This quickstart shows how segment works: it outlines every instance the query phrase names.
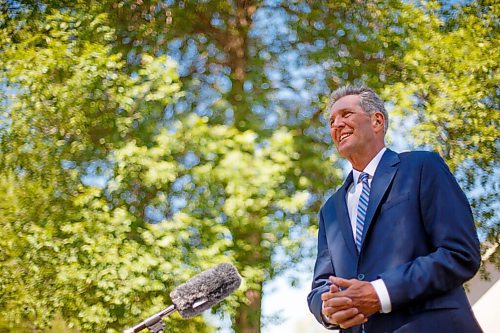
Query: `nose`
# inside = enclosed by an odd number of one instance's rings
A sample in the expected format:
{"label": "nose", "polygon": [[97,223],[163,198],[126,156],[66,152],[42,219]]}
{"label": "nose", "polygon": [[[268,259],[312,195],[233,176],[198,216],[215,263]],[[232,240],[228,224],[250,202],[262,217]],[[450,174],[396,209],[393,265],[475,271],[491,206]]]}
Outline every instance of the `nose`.
{"label": "nose", "polygon": [[337,116],[332,119],[331,120],[331,127],[333,128],[337,128],[341,127],[345,125],[342,117]]}

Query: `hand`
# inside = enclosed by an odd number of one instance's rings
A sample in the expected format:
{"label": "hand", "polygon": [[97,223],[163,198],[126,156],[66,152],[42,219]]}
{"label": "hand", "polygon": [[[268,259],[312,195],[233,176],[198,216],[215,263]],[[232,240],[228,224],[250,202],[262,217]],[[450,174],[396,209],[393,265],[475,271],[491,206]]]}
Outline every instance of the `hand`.
{"label": "hand", "polygon": [[369,282],[352,279],[348,280],[336,277],[330,277],[330,281],[333,285],[337,286],[339,291],[333,293],[332,296],[334,300],[336,298],[343,299],[347,298],[351,300],[351,306],[359,310],[360,313],[367,317],[377,312],[382,308],[377,294],[371,283]]}
{"label": "hand", "polygon": [[334,297],[340,290],[335,284],[331,284],[329,292],[322,293],[321,298],[323,301],[322,313],[325,318],[331,324],[340,326],[342,328],[347,328],[365,323],[367,320],[365,316],[359,312],[360,311],[352,306],[352,300],[347,297]]}

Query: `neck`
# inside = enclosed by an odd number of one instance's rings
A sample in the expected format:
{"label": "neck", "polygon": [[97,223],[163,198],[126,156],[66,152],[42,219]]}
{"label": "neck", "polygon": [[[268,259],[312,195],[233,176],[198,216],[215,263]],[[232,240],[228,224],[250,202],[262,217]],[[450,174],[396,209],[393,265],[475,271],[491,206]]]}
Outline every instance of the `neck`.
{"label": "neck", "polygon": [[361,154],[353,156],[350,156],[348,159],[354,169],[358,171],[363,171],[370,162],[385,146],[384,144],[381,144],[374,147],[370,150]]}

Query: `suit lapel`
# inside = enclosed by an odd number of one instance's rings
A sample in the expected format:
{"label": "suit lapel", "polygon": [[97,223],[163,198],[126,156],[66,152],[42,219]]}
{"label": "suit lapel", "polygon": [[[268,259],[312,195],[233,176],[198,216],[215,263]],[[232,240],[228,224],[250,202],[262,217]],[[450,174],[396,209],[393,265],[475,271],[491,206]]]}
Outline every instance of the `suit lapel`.
{"label": "suit lapel", "polygon": [[375,213],[380,204],[383,197],[390,185],[398,168],[399,160],[398,154],[391,150],[387,149],[378,165],[372,181],[369,198],[369,202],[365,219],[362,239],[364,244],[364,242],[366,235],[371,225]]}
{"label": "suit lapel", "polygon": [[346,179],[344,183],[340,189],[335,193],[334,200],[336,214],[345,243],[349,251],[354,257],[358,256],[353,236],[352,228],[348,212],[346,201],[346,196],[349,186],[353,181],[353,176],[352,171]]}

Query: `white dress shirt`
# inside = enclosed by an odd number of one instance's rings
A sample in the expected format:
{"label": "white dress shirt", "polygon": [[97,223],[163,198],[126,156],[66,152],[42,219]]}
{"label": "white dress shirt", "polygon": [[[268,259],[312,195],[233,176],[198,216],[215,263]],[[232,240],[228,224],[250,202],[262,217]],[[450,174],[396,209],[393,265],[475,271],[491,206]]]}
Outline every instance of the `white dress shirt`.
{"label": "white dress shirt", "polygon": [[[362,189],[362,182],[358,182],[361,171],[353,169],[353,181],[347,191],[346,200],[354,239],[356,236],[356,228],[357,208]],[[386,313],[391,312],[392,307],[389,295],[385,284],[382,279],[378,279],[371,282],[377,294],[381,304],[381,311],[379,312]],[[369,174],[368,181],[371,189],[371,183],[377,167],[386,149],[384,146],[369,163],[362,172]]]}
{"label": "white dress shirt", "polygon": [[[356,228],[357,208],[362,189],[362,182],[357,183],[361,172],[353,168],[353,181],[347,190],[346,199],[348,210],[348,212],[354,239],[356,236]],[[381,304],[381,313],[388,313],[392,311],[392,306],[386,285],[382,279],[378,279],[370,282],[374,288]],[[384,146],[368,164],[362,172],[369,173],[368,182],[371,189],[371,183],[377,167],[384,153],[387,149]],[[325,324],[329,321],[322,315]]]}

